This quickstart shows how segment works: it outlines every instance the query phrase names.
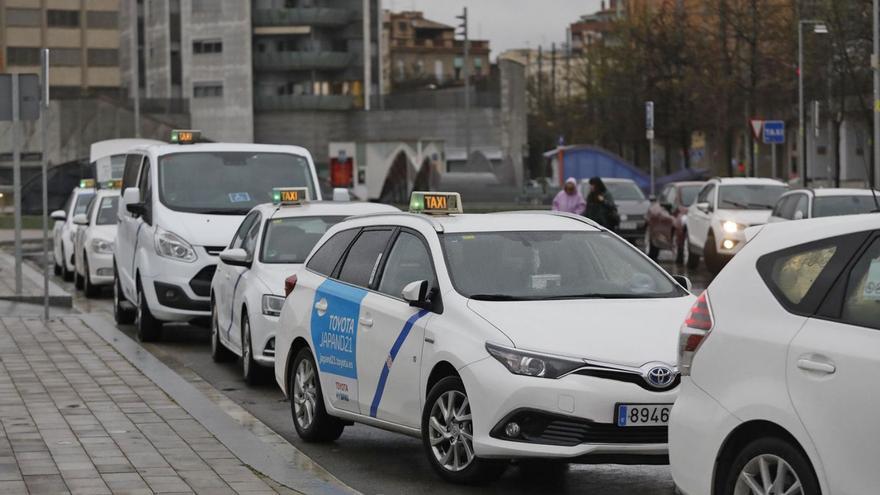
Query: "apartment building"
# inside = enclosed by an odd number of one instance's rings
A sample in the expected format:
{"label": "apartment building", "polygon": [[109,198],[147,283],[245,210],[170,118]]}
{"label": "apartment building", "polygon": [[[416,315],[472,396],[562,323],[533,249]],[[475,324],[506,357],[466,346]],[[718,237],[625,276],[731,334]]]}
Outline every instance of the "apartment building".
{"label": "apartment building", "polygon": [[0,72],[39,73],[40,48],[49,48],[51,65],[50,82],[54,98],[75,97],[87,94],[115,94],[119,91],[121,80],[119,65],[119,0],[0,0]]}

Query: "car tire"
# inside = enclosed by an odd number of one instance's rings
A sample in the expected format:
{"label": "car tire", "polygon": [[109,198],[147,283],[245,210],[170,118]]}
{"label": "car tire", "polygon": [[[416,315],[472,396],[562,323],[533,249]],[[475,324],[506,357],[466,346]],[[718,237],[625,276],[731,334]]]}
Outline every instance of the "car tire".
{"label": "car tire", "polygon": [[740,493],[755,493],[749,489],[749,479],[760,487],[773,486],[778,476],[785,477],[779,493],[784,493],[796,483],[801,484],[801,491],[792,493],[804,495],[819,495],[820,490],[817,478],[809,460],[800,449],[788,441],[777,437],[765,437],[752,441],[736,454],[720,491],[721,495],[732,495]]}
{"label": "car tire", "polygon": [[137,312],[135,322],[137,330],[137,337],[140,342],[154,342],[161,339],[162,326],[162,322],[156,319],[150,311],[146,297],[142,287],[138,286],[137,296],[138,296]]}
{"label": "car tire", "polygon": [[100,287],[93,285],[90,278],[89,266],[85,253],[83,256],[83,269],[85,273],[83,280],[83,289],[84,295],[88,298],[94,298],[98,296],[100,292]]}
{"label": "car tire", "polygon": [[704,258],[707,269],[714,275],[716,275],[720,272],[724,265],[718,254],[717,249],[716,242],[713,234],[710,233],[707,239],[706,244],[704,247]]}
{"label": "car tire", "polygon": [[241,333],[242,353],[241,359],[242,375],[245,383],[251,386],[259,385],[263,380],[264,372],[264,368],[253,359],[253,351],[251,334],[248,314],[245,312],[242,317]]}
{"label": "car tire", "polygon": [[113,305],[113,309],[114,319],[117,324],[129,324],[133,323],[136,317],[136,312],[130,308],[125,306],[126,302],[122,291],[121,284],[115,269],[114,270]]}
{"label": "car tire", "polygon": [[700,253],[695,250],[686,237],[685,244],[688,254],[686,263],[686,267],[691,270],[695,270],[699,267],[700,259]]}
{"label": "car tire", "polygon": [[292,364],[289,380],[288,393],[290,399],[292,419],[298,436],[306,442],[314,443],[334,441],[340,437],[344,430],[346,424],[341,420],[328,414],[325,407],[317,366],[309,348],[303,347],[296,355]]}
{"label": "car tire", "polygon": [[473,427],[469,403],[463,383],[459,377],[451,376],[442,379],[434,385],[429,393],[422,412],[421,431],[423,447],[429,463],[438,474],[447,481],[460,484],[477,484],[489,482],[497,479],[503,474],[509,464],[507,460],[484,459],[475,456],[473,448]]}
{"label": "car tire", "polygon": [[220,340],[219,333],[220,332],[216,306],[212,300],[211,310],[211,354],[212,360],[216,363],[230,362],[235,356]]}
{"label": "car tire", "polygon": [[53,271],[55,276],[61,276],[62,274],[62,270],[61,266],[57,263],[57,259],[54,263]]}
{"label": "car tire", "polygon": [[67,269],[67,264],[66,255],[62,244],[61,253],[61,275],[64,281],[71,282],[74,278],[74,273]]}

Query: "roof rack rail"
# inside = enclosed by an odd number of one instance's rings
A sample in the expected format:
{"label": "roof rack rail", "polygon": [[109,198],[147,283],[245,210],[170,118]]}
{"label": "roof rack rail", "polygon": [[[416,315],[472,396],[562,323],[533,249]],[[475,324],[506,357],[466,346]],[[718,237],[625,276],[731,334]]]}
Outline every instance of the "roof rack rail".
{"label": "roof rack rail", "polygon": [[406,212],[400,211],[402,212],[377,212],[351,216],[349,219],[356,219],[391,216],[405,216],[411,218],[416,218],[426,222],[438,233],[442,233],[444,229],[442,225],[426,215]]}

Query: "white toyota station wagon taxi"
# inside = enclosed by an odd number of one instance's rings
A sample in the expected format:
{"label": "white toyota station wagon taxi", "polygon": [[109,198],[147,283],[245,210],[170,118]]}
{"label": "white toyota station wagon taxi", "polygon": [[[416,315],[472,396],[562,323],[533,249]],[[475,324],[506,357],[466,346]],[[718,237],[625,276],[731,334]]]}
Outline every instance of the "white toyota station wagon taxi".
{"label": "white toyota station wagon taxi", "polygon": [[410,213],[362,215],[329,228],[301,270],[287,280],[288,295],[283,307],[276,340],[275,378],[290,399],[296,433],[306,441],[331,441],[339,438],[347,421],[356,421],[422,438],[430,465],[448,481],[467,483],[499,477],[511,458],[551,458],[570,462],[667,463],[667,421],[680,384],[676,362],[677,328],[695,299],[685,288],[687,280],[675,280],[630,244],[582,217],[544,212],[463,215],[457,193],[413,193]]}

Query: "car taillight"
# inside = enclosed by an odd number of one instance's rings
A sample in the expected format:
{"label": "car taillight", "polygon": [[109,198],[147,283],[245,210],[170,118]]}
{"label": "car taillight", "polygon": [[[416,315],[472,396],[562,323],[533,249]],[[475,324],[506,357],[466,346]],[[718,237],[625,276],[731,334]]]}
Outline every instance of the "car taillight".
{"label": "car taillight", "polygon": [[697,351],[708,336],[714,325],[709,302],[708,294],[704,291],[699,297],[689,312],[687,317],[681,328],[679,340],[679,368],[682,376],[689,376],[691,371],[692,362]]}
{"label": "car taillight", "polygon": [[295,274],[286,278],[284,284],[284,289],[285,297],[289,296],[289,295],[294,289],[296,285],[297,281],[297,277]]}

